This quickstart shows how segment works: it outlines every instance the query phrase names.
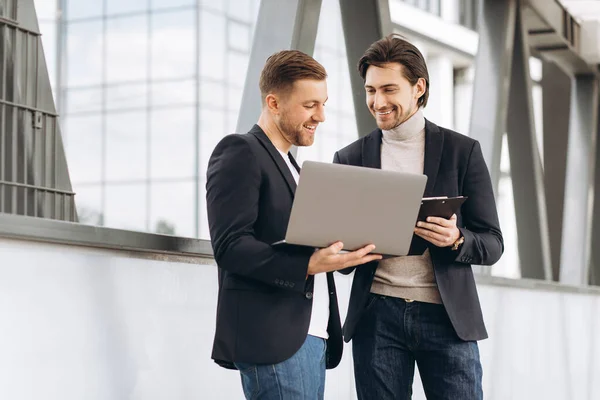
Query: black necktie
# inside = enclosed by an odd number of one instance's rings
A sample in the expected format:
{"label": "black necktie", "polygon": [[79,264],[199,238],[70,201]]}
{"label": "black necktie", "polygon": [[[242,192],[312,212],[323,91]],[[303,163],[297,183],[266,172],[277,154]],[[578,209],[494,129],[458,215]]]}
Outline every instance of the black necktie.
{"label": "black necktie", "polygon": [[288,156],[293,166],[294,166],[298,173],[300,173],[300,168],[293,156],[291,152],[288,152]]}

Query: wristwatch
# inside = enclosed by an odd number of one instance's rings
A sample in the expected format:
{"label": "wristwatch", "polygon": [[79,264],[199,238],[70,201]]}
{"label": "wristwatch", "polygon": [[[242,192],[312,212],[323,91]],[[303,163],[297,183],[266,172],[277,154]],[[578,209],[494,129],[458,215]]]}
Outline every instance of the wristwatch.
{"label": "wristwatch", "polygon": [[464,236],[460,235],[462,236],[454,242],[451,249],[454,251],[457,251],[460,246],[461,245],[463,244],[465,240]]}

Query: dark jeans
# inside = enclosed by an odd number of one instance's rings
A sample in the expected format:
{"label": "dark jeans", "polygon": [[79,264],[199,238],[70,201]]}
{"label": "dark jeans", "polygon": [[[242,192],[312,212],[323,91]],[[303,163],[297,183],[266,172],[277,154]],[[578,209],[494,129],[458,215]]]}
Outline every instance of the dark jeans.
{"label": "dark jeans", "polygon": [[245,398],[251,400],[322,400],[324,395],[326,364],[325,358],[326,352],[326,343],[325,339],[308,335],[303,345],[292,357],[280,363],[272,365],[259,365],[243,363],[234,363],[240,371]]}
{"label": "dark jeans", "polygon": [[411,398],[415,361],[418,367],[427,399],[470,400],[478,400],[483,398],[482,387],[482,371],[477,343],[462,341],[455,333],[445,309],[442,305],[415,302],[406,302],[402,299],[371,294],[367,308],[360,321],[352,341],[353,347],[354,369],[358,399],[399,400]]}

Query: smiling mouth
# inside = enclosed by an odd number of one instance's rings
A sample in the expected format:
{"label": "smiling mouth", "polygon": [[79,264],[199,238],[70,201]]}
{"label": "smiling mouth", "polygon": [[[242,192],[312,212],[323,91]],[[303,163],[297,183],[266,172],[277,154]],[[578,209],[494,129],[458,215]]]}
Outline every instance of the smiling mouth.
{"label": "smiling mouth", "polygon": [[314,133],[317,127],[317,125],[303,125],[304,128],[308,130],[312,133]]}
{"label": "smiling mouth", "polygon": [[381,116],[383,116],[391,114],[394,110],[392,108],[391,110],[385,111],[376,111],[376,115]]}

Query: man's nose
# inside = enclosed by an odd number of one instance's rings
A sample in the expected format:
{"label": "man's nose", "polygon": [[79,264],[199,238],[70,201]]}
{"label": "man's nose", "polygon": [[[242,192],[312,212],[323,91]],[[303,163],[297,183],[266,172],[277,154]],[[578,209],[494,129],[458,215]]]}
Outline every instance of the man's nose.
{"label": "man's nose", "polygon": [[373,107],[377,110],[384,108],[386,106],[387,102],[385,98],[382,94],[376,93],[374,95],[374,102]]}
{"label": "man's nose", "polygon": [[317,122],[321,123],[325,121],[325,112],[324,107],[320,106],[317,111],[313,116],[313,120],[314,120]]}

